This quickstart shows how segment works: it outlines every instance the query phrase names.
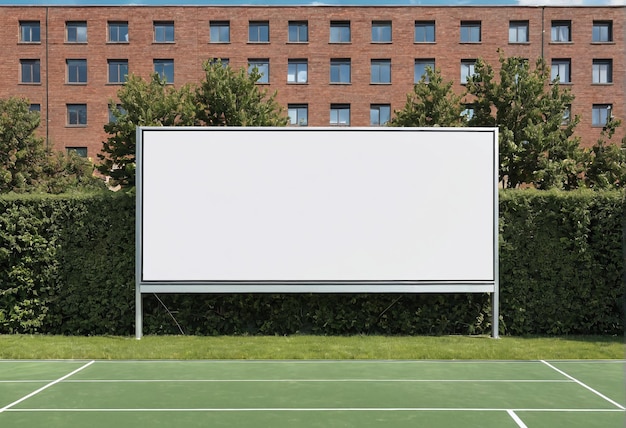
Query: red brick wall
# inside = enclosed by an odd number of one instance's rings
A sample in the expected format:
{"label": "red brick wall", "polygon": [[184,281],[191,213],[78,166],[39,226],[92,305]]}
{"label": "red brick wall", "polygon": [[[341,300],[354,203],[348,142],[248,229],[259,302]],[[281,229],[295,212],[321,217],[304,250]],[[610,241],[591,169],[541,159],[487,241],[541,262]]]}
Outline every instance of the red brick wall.
{"label": "red brick wall", "polygon": [[[0,70],[5,77],[0,84],[0,97],[23,95],[42,107],[42,133],[54,148],[87,146],[89,156],[95,159],[106,136],[102,127],[108,120],[108,100],[114,99],[120,86],[107,83],[107,59],[128,59],[130,72],[148,78],[153,70],[153,58],[174,58],[176,85],[202,79],[202,61],[218,57],[229,58],[231,67],[246,67],[249,58],[270,58],[270,83],[262,86],[271,92],[278,90],[278,100],[282,105],[303,103],[309,105],[309,126],[328,126],[330,103],[351,104],[351,126],[369,126],[369,104],[391,104],[392,110],[403,108],[408,91],[412,90],[415,58],[434,58],[445,79],[455,81],[455,90],[460,94],[465,89],[460,83],[460,60],[481,57],[496,67],[499,47],[507,56],[520,55],[533,61],[543,54],[549,64],[552,58],[572,58],[572,83],[566,86],[577,96],[571,112],[582,117],[576,132],[587,146],[594,143],[602,128],[591,127],[591,108],[594,103],[613,104],[613,115],[626,120],[625,20],[625,7],[372,7],[117,7],[0,7],[0,48],[3,53]],[[613,83],[609,85],[591,85],[591,65],[594,58],[613,58]],[[347,85],[329,84],[330,58],[350,58],[352,69],[351,83]],[[370,84],[370,59],[392,59],[392,85]],[[66,84],[66,59],[85,58],[88,64],[88,82],[84,85]],[[308,58],[308,84],[287,85],[287,62],[288,58]],[[20,84],[19,59],[41,59],[41,85]],[[19,44],[19,20],[40,20],[42,41],[38,44]],[[413,41],[415,20],[436,20],[436,44],[417,44]],[[591,29],[593,20],[613,20],[614,43],[591,44]],[[329,24],[331,20],[350,20],[352,39],[348,44],[329,44]],[[88,44],[65,43],[65,21],[87,21]],[[88,107],[88,124],[84,127],[67,127],[66,103],[86,103]],[[153,24],[154,20],[175,21],[175,44],[153,43]],[[130,42],[126,44],[107,44],[107,21],[128,21]],[[249,20],[267,20],[270,24],[270,43],[248,43],[248,24]],[[510,20],[529,20],[529,40],[527,44],[508,44],[508,24]],[[571,20],[573,40],[568,44],[550,42],[551,20]],[[209,24],[211,20],[230,21],[231,42],[227,44],[209,43]],[[461,21],[480,21],[482,25],[482,42],[460,44],[459,28]],[[290,20],[309,21],[309,43],[287,43],[287,27]],[[371,43],[371,24],[373,20],[392,22],[393,40],[390,44]],[[626,121],[618,137],[625,136]]]}

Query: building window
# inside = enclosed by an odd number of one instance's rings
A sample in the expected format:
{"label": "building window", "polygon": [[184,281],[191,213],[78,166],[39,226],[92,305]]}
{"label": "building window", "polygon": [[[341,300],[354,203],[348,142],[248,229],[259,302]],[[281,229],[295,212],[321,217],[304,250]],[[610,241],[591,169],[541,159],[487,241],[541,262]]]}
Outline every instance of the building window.
{"label": "building window", "polygon": [[251,73],[256,69],[260,76],[256,83],[267,84],[269,83],[269,59],[265,58],[266,59],[250,59],[248,62],[248,72]]}
{"label": "building window", "polygon": [[391,116],[391,108],[389,104],[372,104],[370,107],[370,126],[384,126],[390,120]]}
{"label": "building window", "polygon": [[41,111],[41,104],[37,103],[33,103],[29,105],[29,112],[35,112],[40,113]]}
{"label": "building window", "polygon": [[174,22],[170,21],[156,21],[153,23],[154,31],[154,42],[159,43],[171,43],[175,41],[174,26]]}
{"label": "building window", "polygon": [[80,157],[85,158],[87,158],[88,152],[88,151],[87,147],[66,147],[66,152],[69,154],[73,153]]}
{"label": "building window", "polygon": [[415,26],[414,43],[435,43],[435,21],[415,21]]}
{"label": "building window", "polygon": [[230,43],[230,25],[229,21],[210,21],[210,43]]}
{"label": "building window", "polygon": [[19,83],[37,84],[41,83],[40,66],[40,59],[24,59],[20,61],[21,75],[21,82]]}
{"label": "building window", "polygon": [[78,22],[66,22],[66,41],[69,43],[87,43],[87,23],[83,21]]}
{"label": "building window", "polygon": [[392,23],[389,21],[373,21],[372,24],[371,35],[371,39],[373,43],[392,43]]}
{"label": "building window", "polygon": [[41,36],[40,21],[20,21],[19,25],[20,27],[20,42],[25,43],[41,43]]}
{"label": "building window", "polygon": [[87,59],[69,59],[66,61],[67,67],[67,83],[83,84],[87,84]]}
{"label": "building window", "polygon": [[330,125],[346,126],[350,125],[350,104],[331,104],[330,113]]}
{"label": "building window", "polygon": [[347,84],[351,82],[351,59],[331,59],[330,70],[330,83],[341,84]]}
{"label": "building window", "polygon": [[423,77],[427,83],[428,82],[427,69],[429,68],[434,71],[435,69],[435,60],[431,58],[432,59],[416,59],[414,65],[414,83],[419,83]]}
{"label": "building window", "polygon": [[551,66],[551,80],[553,81],[558,80],[559,83],[571,83],[571,59],[553,59]]}
{"label": "building window", "polygon": [[607,84],[612,83],[612,59],[594,59],[592,65],[592,83],[597,84]]}
{"label": "building window", "polygon": [[347,43],[351,42],[350,21],[331,21],[330,26],[330,43]]}
{"label": "building window", "polygon": [[460,29],[460,43],[477,43],[481,42],[481,21],[462,21]]}
{"label": "building window", "polygon": [[473,60],[462,60],[461,63],[461,84],[466,84],[468,78],[474,75],[475,65],[476,60],[471,59]]}
{"label": "building window", "polygon": [[69,126],[87,126],[87,104],[67,104],[67,122]]}
{"label": "building window", "polygon": [[288,83],[307,83],[308,79],[308,63],[306,59],[288,59]]}
{"label": "building window", "polygon": [[127,79],[129,69],[128,68],[128,60],[108,60],[108,83],[115,84],[119,84],[124,83]]}
{"label": "building window", "polygon": [[371,62],[371,84],[391,84],[391,59],[372,59]]}
{"label": "building window", "polygon": [[594,104],[592,107],[592,126],[598,126],[603,127],[607,125],[608,121],[611,117],[612,104]]}
{"label": "building window", "polygon": [[213,58],[209,59],[209,65],[221,64],[221,66],[225,68],[226,67],[229,65],[229,58]]}
{"label": "building window", "polygon": [[269,26],[269,22],[265,21],[253,22],[255,21],[249,23],[249,42],[256,43],[267,43],[270,41]]}
{"label": "building window", "polygon": [[563,112],[562,121],[561,120],[561,125],[565,126],[570,124],[571,120],[571,105],[568,105]]}
{"label": "building window", "polygon": [[308,21],[290,21],[288,24],[288,41],[291,43],[303,43],[308,42]]}
{"label": "building window", "polygon": [[153,59],[154,68],[154,72],[158,74],[160,78],[165,80],[166,82],[170,84],[174,83],[174,59]]}
{"label": "building window", "polygon": [[597,43],[605,43],[613,41],[612,26],[612,21],[594,21],[592,29],[592,42]]}
{"label": "building window", "polygon": [[529,21],[510,21],[509,26],[509,43],[529,43]]}
{"label": "building window", "polygon": [[[109,103],[108,110],[108,114],[109,122],[114,123],[118,122],[118,117],[116,117],[116,113],[119,115],[119,114],[123,115],[127,113],[125,109],[124,108],[123,109],[121,104],[116,104],[116,105],[113,110],[113,108]],[[112,111],[115,109],[116,111],[117,112]]]}
{"label": "building window", "polygon": [[461,113],[461,115],[466,121],[470,121],[474,116],[475,110],[475,108],[473,104],[465,104],[463,109]]}
{"label": "building window", "polygon": [[108,22],[108,41],[112,43],[128,43],[129,39],[128,22]]}
{"label": "building window", "polygon": [[551,42],[571,42],[571,21],[552,21],[551,32]]}
{"label": "building window", "polygon": [[304,104],[288,104],[288,114],[290,121],[290,125],[297,126],[308,126],[308,105]]}

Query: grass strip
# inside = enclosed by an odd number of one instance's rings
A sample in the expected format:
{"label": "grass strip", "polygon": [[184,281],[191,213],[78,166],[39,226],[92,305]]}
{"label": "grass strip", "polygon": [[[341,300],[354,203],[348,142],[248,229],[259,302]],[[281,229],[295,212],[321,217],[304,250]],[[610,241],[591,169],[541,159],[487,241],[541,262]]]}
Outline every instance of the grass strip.
{"label": "grass strip", "polygon": [[407,337],[363,336],[340,337],[334,336],[219,336],[215,337],[193,336],[146,336],[140,340],[129,337],[105,336],[82,337],[74,336],[17,335],[0,335],[0,359],[98,359],[102,360],[123,359],[178,359],[185,360],[208,359],[364,359],[397,360],[435,359],[446,360],[458,359],[463,360],[622,359],[626,357],[623,337],[578,336],[556,337],[503,337],[497,340],[486,336],[425,336]]}

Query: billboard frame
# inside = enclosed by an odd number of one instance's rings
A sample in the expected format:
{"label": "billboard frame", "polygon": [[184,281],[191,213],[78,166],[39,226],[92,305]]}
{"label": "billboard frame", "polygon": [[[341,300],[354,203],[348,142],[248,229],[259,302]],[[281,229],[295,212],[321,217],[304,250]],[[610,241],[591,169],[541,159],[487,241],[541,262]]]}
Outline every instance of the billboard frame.
{"label": "billboard frame", "polygon": [[[136,290],[135,297],[136,319],[135,331],[137,340],[143,336],[143,295],[154,293],[359,293],[492,293],[492,337],[499,338],[499,330],[498,207],[498,187],[499,177],[498,128],[371,128],[349,127],[329,128],[201,127],[137,127],[136,182]],[[493,256],[490,262],[492,271],[488,278],[452,279],[403,279],[362,280],[356,279],[328,280],[251,279],[237,280],[231,279],[163,278],[151,273],[152,278],[146,280],[144,242],[146,223],[144,209],[152,206],[143,199],[156,200],[153,196],[147,196],[144,187],[151,179],[145,168],[151,162],[145,159],[146,144],[153,144],[150,135],[178,135],[182,132],[194,136],[205,134],[214,136],[218,133],[232,133],[220,135],[237,137],[252,132],[261,135],[289,135],[279,133],[323,133],[334,137],[347,135],[342,133],[359,133],[381,137],[381,133],[388,133],[382,140],[391,135],[404,136],[410,135],[427,138],[435,133],[457,137],[480,135],[481,144],[489,144],[489,157],[487,163],[492,166],[488,183],[482,181],[481,186],[489,185],[491,223],[489,239]],[[293,134],[301,137],[307,134]]]}

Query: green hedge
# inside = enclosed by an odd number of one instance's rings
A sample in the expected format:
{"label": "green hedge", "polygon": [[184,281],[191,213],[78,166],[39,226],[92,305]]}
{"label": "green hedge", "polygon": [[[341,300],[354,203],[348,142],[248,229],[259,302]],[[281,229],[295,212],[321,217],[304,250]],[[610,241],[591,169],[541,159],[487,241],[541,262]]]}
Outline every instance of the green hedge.
{"label": "green hedge", "polygon": [[[78,335],[110,334],[131,336],[134,332],[134,197],[124,194],[105,193],[79,196],[5,196],[0,199],[0,333],[39,333]],[[622,194],[617,192],[545,192],[528,190],[500,192],[500,295],[501,333],[516,335],[539,334],[623,334],[623,311]],[[144,333],[150,334],[198,334],[290,334],[297,333],[334,335],[363,334],[413,335],[418,334],[468,334],[489,333],[491,328],[491,303],[489,294],[401,294],[343,295],[321,294],[291,295],[148,295],[144,297]]]}

